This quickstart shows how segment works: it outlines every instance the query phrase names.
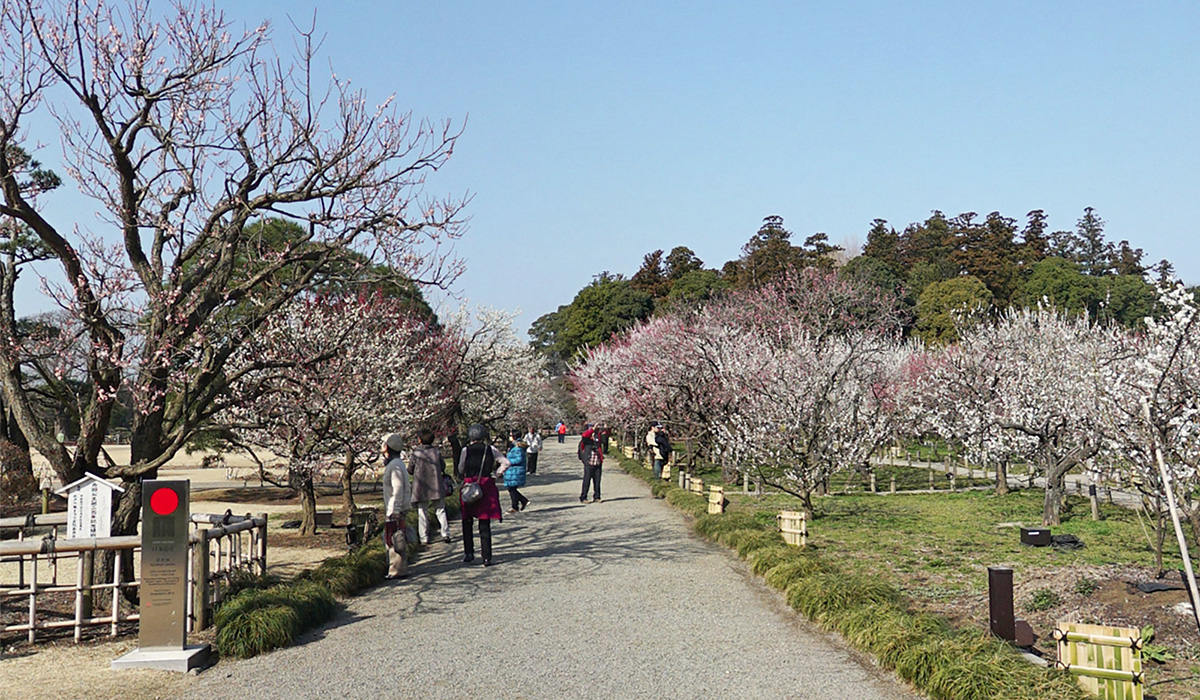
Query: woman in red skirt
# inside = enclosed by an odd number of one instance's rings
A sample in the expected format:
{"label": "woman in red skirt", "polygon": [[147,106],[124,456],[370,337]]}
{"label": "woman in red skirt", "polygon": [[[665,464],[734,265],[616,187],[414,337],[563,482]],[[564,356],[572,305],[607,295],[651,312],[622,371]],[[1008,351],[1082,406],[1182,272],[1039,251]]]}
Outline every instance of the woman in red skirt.
{"label": "woman in red skirt", "polygon": [[506,456],[488,443],[488,429],[482,425],[476,424],[469,427],[468,432],[469,445],[462,450],[456,472],[464,484],[479,483],[484,494],[481,499],[471,504],[462,503],[460,494],[464,551],[464,562],[472,562],[474,558],[473,524],[475,520],[479,520],[480,541],[484,566],[492,565],[492,551],[491,520],[502,520],[498,489],[494,477],[501,475],[509,465]]}

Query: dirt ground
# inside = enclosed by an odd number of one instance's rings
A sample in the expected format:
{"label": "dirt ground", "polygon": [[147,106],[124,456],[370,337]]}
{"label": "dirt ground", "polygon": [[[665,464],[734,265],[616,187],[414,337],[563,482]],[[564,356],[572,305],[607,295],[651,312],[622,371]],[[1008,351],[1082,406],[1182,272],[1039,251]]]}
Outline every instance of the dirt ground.
{"label": "dirt ground", "polygon": [[[1162,579],[1155,579],[1153,570],[1134,566],[1082,566],[1069,569],[1026,570],[1023,581],[1014,582],[1014,598],[1017,617],[1029,622],[1038,636],[1035,651],[1053,664],[1057,650],[1051,633],[1058,622],[1079,622],[1138,628],[1148,624],[1154,627],[1153,643],[1167,647],[1177,658],[1161,664],[1148,660],[1143,664],[1148,678],[1147,696],[1165,700],[1200,697],[1200,643],[1185,584],[1179,572],[1170,572]],[[985,593],[974,598],[952,597],[920,600],[921,607],[946,616],[959,625],[984,629],[988,627],[988,601]],[[1034,593],[1041,589],[1071,592],[1062,596],[1058,604],[1044,610],[1030,610]],[[1178,589],[1147,593],[1138,590],[1133,583],[1164,583]]]}

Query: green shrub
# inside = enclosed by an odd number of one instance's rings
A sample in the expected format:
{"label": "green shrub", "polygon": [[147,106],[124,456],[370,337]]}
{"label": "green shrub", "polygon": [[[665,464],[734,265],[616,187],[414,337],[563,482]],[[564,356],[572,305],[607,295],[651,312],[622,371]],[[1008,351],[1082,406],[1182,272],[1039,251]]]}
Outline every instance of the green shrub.
{"label": "green shrub", "polygon": [[1057,606],[1062,602],[1059,596],[1053,589],[1043,588],[1035,591],[1025,606],[1026,611],[1033,612],[1038,612],[1048,610]]}
{"label": "green shrub", "polygon": [[762,576],[775,567],[798,556],[798,549],[785,544],[780,544],[773,546],[761,548],[751,553],[747,558],[753,573]]}
{"label": "green shrub", "polygon": [[239,569],[232,574],[227,581],[223,596],[223,601],[235,596],[243,590],[254,589],[265,589],[279,585],[282,581],[278,576],[271,574],[260,575],[244,569]]}
{"label": "green shrub", "polygon": [[827,629],[836,629],[838,619],[857,607],[871,605],[890,604],[898,606],[905,600],[900,592],[879,578],[828,572],[819,572],[790,586],[787,591],[787,601],[792,607]]}
{"label": "green shrub", "polygon": [[1097,582],[1092,579],[1084,577],[1078,580],[1074,586],[1074,590],[1078,595],[1085,596],[1089,596],[1097,590],[1098,586]]}
{"label": "green shrub", "polygon": [[691,493],[682,489],[674,488],[669,490],[665,496],[667,503],[695,517],[699,517],[707,513],[707,499],[700,495]]}
{"label": "green shrub", "polygon": [[785,591],[793,584],[815,574],[829,571],[831,567],[818,558],[798,551],[796,556],[768,570],[764,577],[766,582],[774,588]]}
{"label": "green shrub", "polygon": [[303,628],[295,609],[285,605],[276,605],[268,607],[253,609],[237,618],[237,623],[219,627],[215,639],[215,645],[222,657],[247,658],[278,648],[290,645]]}
{"label": "green shrub", "polygon": [[331,619],[336,612],[336,603],[329,589],[323,585],[313,582],[301,582],[264,589],[247,589],[230,599],[217,610],[214,617],[216,629],[215,646],[223,656],[245,658],[290,644],[305,630]]}
{"label": "green shrub", "polygon": [[746,558],[752,553],[760,549],[768,548],[772,548],[782,543],[782,539],[778,533],[774,532],[767,532],[760,530],[752,530],[750,535],[741,538],[736,547],[739,556]]}
{"label": "green shrub", "polygon": [[377,584],[384,579],[387,569],[387,557],[381,540],[377,538],[351,554],[326,560],[315,569],[303,572],[296,578],[321,583],[327,586],[336,597],[347,597],[357,595],[361,590]]}
{"label": "green shrub", "polygon": [[694,527],[698,533],[710,539],[719,539],[719,535],[723,533],[741,529],[761,530],[753,514],[744,512],[732,512],[723,514],[706,514],[699,517]]}
{"label": "green shrub", "polygon": [[387,559],[382,542],[377,538],[351,554],[327,560],[317,567],[299,574],[290,584],[280,584],[272,577],[234,581],[243,588],[225,600],[215,611],[216,647],[223,656],[244,658],[291,644],[299,634],[332,618],[337,609],[335,597],[348,597],[382,581],[387,571]]}

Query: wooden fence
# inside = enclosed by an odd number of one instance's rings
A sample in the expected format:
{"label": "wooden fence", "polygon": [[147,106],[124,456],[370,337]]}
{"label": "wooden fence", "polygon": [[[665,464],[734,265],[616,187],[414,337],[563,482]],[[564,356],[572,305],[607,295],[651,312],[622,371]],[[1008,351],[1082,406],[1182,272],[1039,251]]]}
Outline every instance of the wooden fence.
{"label": "wooden fence", "polygon": [[709,486],[708,499],[708,507],[707,512],[710,514],[719,514],[724,513],[726,503],[723,486]]}
{"label": "wooden fence", "polygon": [[[138,620],[138,612],[121,612],[123,592],[140,587],[138,559],[142,538],[138,535],[85,539],[58,539],[59,528],[66,525],[66,515],[61,513],[35,517],[0,520],[0,529],[19,529],[18,539],[0,542],[0,603],[19,598],[27,599],[23,621],[0,626],[0,633],[25,632],[30,643],[35,642],[39,632],[73,627],[75,641],[80,641],[84,627],[107,626],[111,636],[117,635],[119,623]],[[187,630],[203,630],[210,624],[212,607],[222,599],[234,574],[241,570],[266,573],[267,521],[265,513],[257,517],[195,514],[191,515],[193,530],[189,537],[189,563],[187,575]],[[74,596],[73,615],[66,619],[51,619],[47,604],[39,604],[39,596],[68,593]],[[111,580],[97,582],[91,577],[96,553],[112,551],[115,558]],[[103,615],[94,615],[98,595],[112,601]],[[128,581],[123,578],[122,565],[133,557],[134,577]],[[63,572],[74,569],[71,581]],[[29,536],[42,534],[35,540]]]}
{"label": "wooden fence", "polygon": [[1057,666],[1077,676],[1081,686],[1093,695],[1104,700],[1142,700],[1144,696],[1144,680],[1142,672],[1142,641],[1140,629],[1060,622],[1052,635],[1057,642]]}
{"label": "wooden fence", "polygon": [[795,546],[806,547],[808,534],[806,514],[802,511],[795,511],[783,510],[777,517],[778,524],[780,533],[787,544]]}

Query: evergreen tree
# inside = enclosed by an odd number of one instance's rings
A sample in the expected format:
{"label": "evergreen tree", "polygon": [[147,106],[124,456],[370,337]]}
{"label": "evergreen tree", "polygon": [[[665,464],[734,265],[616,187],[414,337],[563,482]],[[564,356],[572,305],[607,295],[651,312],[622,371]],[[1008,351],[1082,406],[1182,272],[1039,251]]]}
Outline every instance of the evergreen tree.
{"label": "evergreen tree", "polygon": [[630,280],[630,286],[634,289],[645,293],[654,298],[664,297],[669,292],[672,280],[666,274],[663,263],[663,251],[659,249],[646,254],[643,260],[643,264]]}
{"label": "evergreen tree", "polygon": [[900,237],[893,227],[889,227],[886,220],[877,218],[873,222],[862,251],[862,255],[879,261],[884,264],[889,272],[898,278],[904,278],[906,267],[900,258]]}
{"label": "evergreen tree", "polygon": [[684,246],[677,246],[668,253],[664,261],[666,277],[671,280],[678,280],[690,272],[697,271],[703,269],[703,261],[699,259],[691,249]]}
{"label": "evergreen tree", "polygon": [[742,287],[751,288],[760,287],[782,276],[786,271],[802,267],[806,258],[803,250],[791,244],[791,232],[784,228],[782,217],[773,215],[765,218],[763,224],[758,231],[743,247],[743,253],[737,272],[737,284]]}

